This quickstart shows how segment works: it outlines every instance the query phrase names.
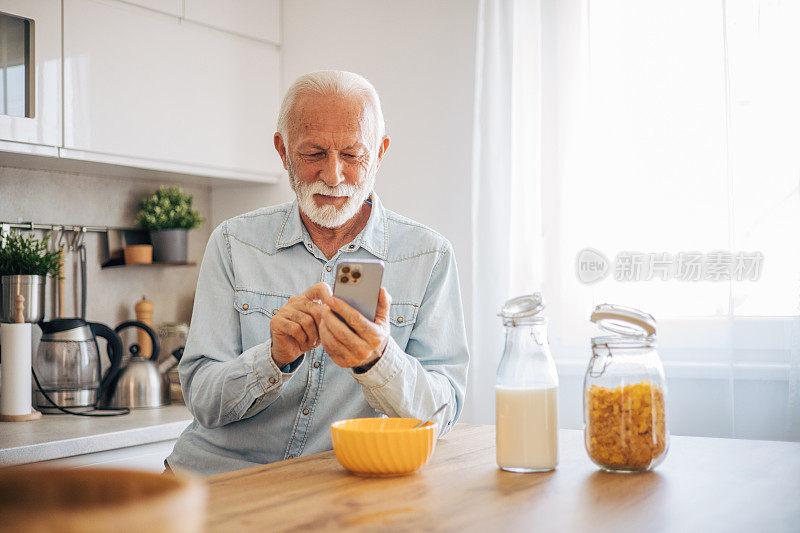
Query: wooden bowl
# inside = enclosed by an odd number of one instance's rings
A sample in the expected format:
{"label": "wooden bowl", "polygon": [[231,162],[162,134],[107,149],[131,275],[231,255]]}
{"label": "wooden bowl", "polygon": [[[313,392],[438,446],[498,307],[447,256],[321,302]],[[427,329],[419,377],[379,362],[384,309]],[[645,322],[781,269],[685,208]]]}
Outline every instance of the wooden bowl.
{"label": "wooden bowl", "polygon": [[138,533],[169,532],[193,532],[202,531],[205,519],[206,487],[201,481],[185,477],[114,469],[61,469],[25,466],[0,470],[0,529],[5,531],[26,532],[75,532],[88,533],[114,531],[133,531]]}
{"label": "wooden bowl", "polygon": [[131,245],[125,247],[123,252],[125,264],[129,265],[134,264],[151,264],[153,261],[153,249],[152,245]]}

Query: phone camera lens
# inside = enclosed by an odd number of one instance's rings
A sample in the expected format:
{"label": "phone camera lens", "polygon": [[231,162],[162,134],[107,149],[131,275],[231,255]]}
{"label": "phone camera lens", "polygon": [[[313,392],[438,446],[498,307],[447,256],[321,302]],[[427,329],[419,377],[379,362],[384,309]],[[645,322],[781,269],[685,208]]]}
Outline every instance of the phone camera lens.
{"label": "phone camera lens", "polygon": [[348,283],[349,279],[347,276],[343,276],[340,278],[340,282],[343,283]]}
{"label": "phone camera lens", "polygon": [[346,274],[350,272],[350,268],[349,266],[345,266],[341,268],[341,273]]}
{"label": "phone camera lens", "polygon": [[352,277],[353,279],[357,279],[360,278],[361,274],[360,271],[356,271],[358,270],[354,271],[353,270]]}

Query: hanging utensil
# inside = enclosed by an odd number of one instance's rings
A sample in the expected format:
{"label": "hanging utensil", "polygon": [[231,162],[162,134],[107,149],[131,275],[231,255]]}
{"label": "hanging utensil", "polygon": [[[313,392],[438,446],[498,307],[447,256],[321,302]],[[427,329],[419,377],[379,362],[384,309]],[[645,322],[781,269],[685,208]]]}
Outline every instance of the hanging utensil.
{"label": "hanging utensil", "polygon": [[86,249],[85,244],[81,244],[79,251],[81,278],[81,318],[86,319],[87,294],[87,270]]}
{"label": "hanging utensil", "polygon": [[86,316],[87,290],[87,266],[86,253],[85,236],[87,229],[86,227],[79,227],[75,226],[72,231],[75,233],[73,240],[72,248],[78,252],[80,268],[81,296],[80,317],[85,320]]}
{"label": "hanging utensil", "polygon": [[65,232],[63,227],[58,228],[59,234],[57,245],[59,253],[59,268],[60,274],[58,279],[57,292],[57,318],[65,318],[65,308],[64,301],[66,289],[66,247],[64,243],[65,239]]}

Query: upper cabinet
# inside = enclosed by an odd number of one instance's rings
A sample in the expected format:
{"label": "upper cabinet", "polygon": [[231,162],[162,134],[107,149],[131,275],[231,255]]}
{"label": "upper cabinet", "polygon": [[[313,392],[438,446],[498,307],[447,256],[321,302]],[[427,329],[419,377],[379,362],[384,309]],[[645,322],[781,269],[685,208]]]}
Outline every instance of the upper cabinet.
{"label": "upper cabinet", "polygon": [[61,0],[0,0],[0,149],[9,149],[21,152],[55,155],[57,147],[61,144]]}
{"label": "upper cabinet", "polygon": [[129,3],[141,6],[150,9],[178,17],[182,17],[182,0],[123,0]]}
{"label": "upper cabinet", "polygon": [[280,43],[280,9],[279,0],[184,0],[185,11],[184,16],[187,20],[258,39],[274,43]]}
{"label": "upper cabinet", "polygon": [[[116,2],[90,0],[70,0],[63,3],[64,111],[64,145],[66,156],[185,172],[255,180],[279,174],[283,168],[272,146],[280,95],[279,50],[275,45],[208,28],[204,25],[183,23],[180,19]],[[249,33],[255,25],[269,27],[278,24],[277,14],[263,8],[277,2],[219,2],[186,0],[186,10],[220,25],[241,25],[247,17],[238,9],[248,8],[251,24],[242,26],[238,33]],[[224,15],[223,3],[233,15]]]}

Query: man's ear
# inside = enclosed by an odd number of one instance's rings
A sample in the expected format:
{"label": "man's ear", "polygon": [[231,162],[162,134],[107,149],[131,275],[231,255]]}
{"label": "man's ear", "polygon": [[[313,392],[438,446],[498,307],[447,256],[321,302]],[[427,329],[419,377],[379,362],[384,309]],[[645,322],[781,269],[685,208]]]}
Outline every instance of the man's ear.
{"label": "man's ear", "polygon": [[390,142],[390,137],[385,135],[379,146],[378,155],[378,165],[380,165],[388,149]]}
{"label": "man's ear", "polygon": [[274,135],[274,146],[282,160],[284,169],[288,170],[287,161],[287,156],[286,147],[284,143],[283,139],[280,133],[276,132]]}

